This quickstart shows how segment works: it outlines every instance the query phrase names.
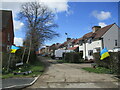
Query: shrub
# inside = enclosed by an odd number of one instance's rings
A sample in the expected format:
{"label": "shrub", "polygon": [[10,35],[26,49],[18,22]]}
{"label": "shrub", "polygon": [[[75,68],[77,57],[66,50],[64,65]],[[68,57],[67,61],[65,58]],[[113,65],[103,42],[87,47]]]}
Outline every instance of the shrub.
{"label": "shrub", "polygon": [[[31,50],[30,53],[29,59],[28,63],[33,63],[37,60],[36,56],[37,57],[35,52]],[[28,51],[27,49],[24,55],[23,62],[24,63],[26,63],[28,56]]]}
{"label": "shrub", "polygon": [[112,71],[112,72],[116,73],[120,73],[119,71],[120,65],[120,59],[119,61],[120,56],[120,52],[110,52],[109,51],[110,57],[105,58],[104,60],[100,60],[100,53],[94,53],[95,62],[96,62],[98,66],[100,66],[111,69]]}
{"label": "shrub", "polygon": [[69,52],[71,53],[65,53],[64,57],[64,61],[68,63],[79,63],[83,62],[82,55],[83,57],[83,53],[73,52]]}
{"label": "shrub", "polygon": [[8,60],[9,58],[9,54],[7,53],[3,53],[2,51],[2,68],[5,67],[7,67]]}

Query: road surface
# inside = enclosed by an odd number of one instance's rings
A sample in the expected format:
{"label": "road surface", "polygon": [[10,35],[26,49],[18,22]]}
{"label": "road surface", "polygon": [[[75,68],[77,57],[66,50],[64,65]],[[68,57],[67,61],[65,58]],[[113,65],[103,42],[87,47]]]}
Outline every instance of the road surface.
{"label": "road surface", "polygon": [[118,83],[117,79],[113,78],[113,75],[107,74],[100,74],[92,73],[85,71],[82,69],[80,68],[87,67],[91,67],[91,64],[69,64],[65,63],[59,64],[61,63],[56,63],[56,61],[54,60],[45,60],[43,61],[47,63],[47,66],[49,62],[49,66],[45,73],[40,77],[39,78],[33,85],[24,89],[25,90],[29,90],[31,88],[118,88]]}

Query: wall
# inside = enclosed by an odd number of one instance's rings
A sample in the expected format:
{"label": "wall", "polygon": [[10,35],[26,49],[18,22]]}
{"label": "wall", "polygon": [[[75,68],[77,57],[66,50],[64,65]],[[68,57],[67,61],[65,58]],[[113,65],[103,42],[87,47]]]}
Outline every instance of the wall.
{"label": "wall", "polygon": [[[7,46],[10,46],[14,44],[14,32],[13,25],[12,14],[11,16],[8,22],[9,22],[7,26],[7,27],[2,29],[2,45],[3,47],[2,46],[3,51],[6,51],[7,50]],[[10,35],[10,41],[8,41],[8,32]]]}
{"label": "wall", "polygon": [[[116,47],[120,47],[120,43],[119,46],[115,46],[115,40],[118,40],[118,28],[116,24],[114,24],[103,36],[104,48],[105,46],[108,50],[112,50]],[[120,32],[120,31],[119,30],[119,32]],[[119,35],[119,37],[120,37],[120,36]]]}
{"label": "wall", "polygon": [[[83,44],[83,58],[85,58],[85,54],[88,60],[93,59],[93,56],[91,56],[88,53],[89,50],[93,50],[93,54],[95,52],[95,48],[99,48],[100,47],[100,50],[102,50],[102,40],[92,41],[92,43],[89,44],[89,43]],[[87,48],[85,49],[85,48]],[[85,51],[86,50],[86,51]]]}

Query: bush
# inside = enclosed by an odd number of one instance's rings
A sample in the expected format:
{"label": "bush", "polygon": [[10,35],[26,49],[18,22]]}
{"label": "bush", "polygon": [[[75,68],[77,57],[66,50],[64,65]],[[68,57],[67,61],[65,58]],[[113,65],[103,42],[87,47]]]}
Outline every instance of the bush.
{"label": "bush", "polygon": [[65,53],[64,57],[64,61],[68,63],[79,63],[83,62],[82,55],[83,57],[83,53],[73,52],[69,52],[71,53]]}
{"label": "bush", "polygon": [[[30,53],[29,59],[28,63],[34,63],[37,59],[36,53],[35,52],[31,50]],[[26,63],[28,56],[28,51],[27,49],[25,55],[24,53],[23,63]]]}
{"label": "bush", "polygon": [[[22,57],[24,48],[20,48],[22,49],[17,50],[15,54],[11,54],[11,58],[9,62],[9,71],[12,71],[16,69],[17,68],[19,67],[16,67],[16,63],[20,63],[22,61]],[[10,54],[11,53],[2,53],[2,68],[4,68],[2,72],[2,73],[6,73],[8,66],[8,62]],[[31,51],[29,59],[29,63],[34,64],[32,63],[36,62],[37,58],[36,59],[36,55],[34,51]],[[26,63],[28,55],[28,50],[26,50],[23,61],[23,63]]]}
{"label": "bush", "polygon": [[9,54],[7,53],[3,53],[2,51],[2,68],[5,67],[7,67],[8,60],[9,58]]}
{"label": "bush", "polygon": [[96,61],[97,65],[101,67],[101,66],[107,68],[112,69],[110,70],[114,73],[120,73],[119,71],[120,65],[120,59],[119,61],[120,56],[120,52],[109,52],[110,56],[110,57],[105,58],[104,60],[100,60],[100,53],[94,53],[95,63]]}

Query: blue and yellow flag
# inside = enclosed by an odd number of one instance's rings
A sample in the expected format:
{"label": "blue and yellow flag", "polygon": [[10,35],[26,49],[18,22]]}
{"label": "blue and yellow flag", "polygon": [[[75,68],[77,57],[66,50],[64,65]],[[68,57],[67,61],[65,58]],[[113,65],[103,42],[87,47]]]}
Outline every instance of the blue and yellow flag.
{"label": "blue and yellow flag", "polygon": [[19,48],[20,50],[20,47],[17,47],[13,45],[11,47],[11,53],[15,53]]}
{"label": "blue and yellow flag", "polygon": [[104,48],[100,53],[101,57],[100,60],[106,59],[105,58],[110,56],[108,52],[107,48]]}

